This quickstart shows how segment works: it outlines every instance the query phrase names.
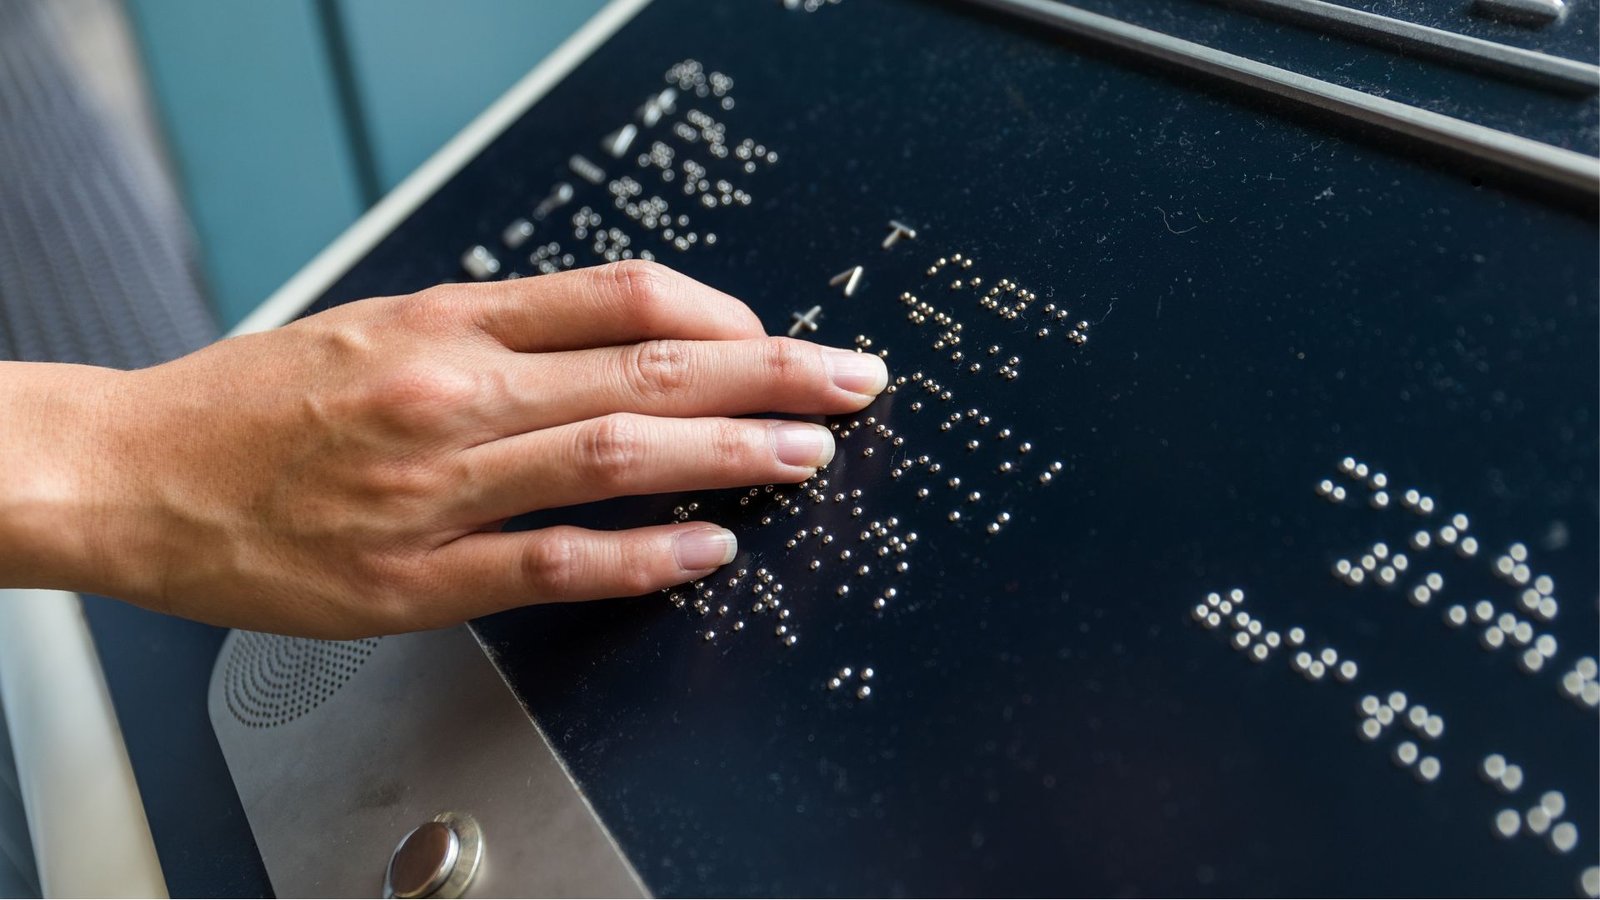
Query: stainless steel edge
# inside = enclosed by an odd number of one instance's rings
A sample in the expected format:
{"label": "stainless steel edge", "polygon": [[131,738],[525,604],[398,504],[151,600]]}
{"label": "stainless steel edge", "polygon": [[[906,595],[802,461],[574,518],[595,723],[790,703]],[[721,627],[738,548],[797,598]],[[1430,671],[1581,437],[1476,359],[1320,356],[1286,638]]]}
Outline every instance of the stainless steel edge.
{"label": "stainless steel edge", "polygon": [[1379,44],[1385,43],[1416,51],[1467,68],[1543,86],[1590,94],[1600,91],[1600,66],[1487,40],[1320,0],[1213,0],[1221,4],[1297,22],[1315,24],[1341,34]]}
{"label": "stainless steel edge", "polygon": [[1206,75],[1496,165],[1592,201],[1600,196],[1600,159],[1345,87],[1052,0],[963,0],[970,5],[982,7]]}

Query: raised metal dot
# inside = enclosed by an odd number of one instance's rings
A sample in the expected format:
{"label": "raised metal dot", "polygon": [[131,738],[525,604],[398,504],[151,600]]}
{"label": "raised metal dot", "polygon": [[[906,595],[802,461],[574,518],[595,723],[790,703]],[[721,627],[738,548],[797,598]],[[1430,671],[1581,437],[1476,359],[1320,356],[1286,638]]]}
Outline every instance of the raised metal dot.
{"label": "raised metal dot", "polygon": [[1541,808],[1553,819],[1559,819],[1564,813],[1566,809],[1566,802],[1563,793],[1558,790],[1550,790],[1541,795],[1539,803]]}
{"label": "raised metal dot", "polygon": [[1526,811],[1524,818],[1525,823],[1529,831],[1537,835],[1546,832],[1552,823],[1550,815],[1541,807],[1535,806]]}
{"label": "raised metal dot", "polygon": [[1507,761],[1503,755],[1496,753],[1491,753],[1484,758],[1480,768],[1482,773],[1487,779],[1497,782],[1503,777],[1507,768]]}
{"label": "raised metal dot", "polygon": [[1434,756],[1423,756],[1416,767],[1416,774],[1419,779],[1425,782],[1433,782],[1439,777],[1442,767],[1440,761]]}
{"label": "raised metal dot", "polygon": [[1506,838],[1514,837],[1521,829],[1521,815],[1514,809],[1503,809],[1494,817],[1494,831],[1499,837]]}
{"label": "raised metal dot", "polygon": [[1576,825],[1570,822],[1563,822],[1556,825],[1551,831],[1550,842],[1552,848],[1557,852],[1564,854],[1569,852],[1577,846],[1579,834]]}
{"label": "raised metal dot", "polygon": [[1507,792],[1516,792],[1522,786],[1524,778],[1523,770],[1517,764],[1508,764],[1499,780],[1500,786]]}

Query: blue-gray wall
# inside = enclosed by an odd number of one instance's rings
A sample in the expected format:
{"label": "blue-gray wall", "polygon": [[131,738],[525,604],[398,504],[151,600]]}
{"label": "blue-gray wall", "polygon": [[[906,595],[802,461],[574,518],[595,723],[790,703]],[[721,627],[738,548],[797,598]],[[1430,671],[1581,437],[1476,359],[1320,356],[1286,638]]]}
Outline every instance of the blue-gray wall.
{"label": "blue-gray wall", "polygon": [[359,215],[599,9],[601,0],[126,0],[179,179],[196,229],[209,292],[226,326],[239,320]]}

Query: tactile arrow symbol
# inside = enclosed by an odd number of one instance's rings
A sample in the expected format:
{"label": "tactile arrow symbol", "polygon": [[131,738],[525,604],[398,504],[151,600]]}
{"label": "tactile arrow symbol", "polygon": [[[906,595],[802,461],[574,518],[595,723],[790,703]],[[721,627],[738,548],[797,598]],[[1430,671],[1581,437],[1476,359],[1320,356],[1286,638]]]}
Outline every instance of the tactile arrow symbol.
{"label": "tactile arrow symbol", "polygon": [[865,267],[858,265],[839,273],[831,278],[828,283],[830,287],[837,287],[843,285],[843,295],[849,297],[853,295],[859,284]]}

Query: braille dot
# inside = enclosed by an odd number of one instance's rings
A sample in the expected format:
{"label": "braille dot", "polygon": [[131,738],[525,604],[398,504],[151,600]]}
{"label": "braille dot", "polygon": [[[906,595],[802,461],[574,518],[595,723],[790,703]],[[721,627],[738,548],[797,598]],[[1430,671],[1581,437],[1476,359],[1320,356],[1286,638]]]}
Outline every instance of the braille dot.
{"label": "braille dot", "polygon": [[1523,544],[1518,542],[1512,544],[1508,550],[1508,554],[1513,561],[1520,563],[1526,561],[1528,554],[1527,547]]}
{"label": "braille dot", "polygon": [[1481,642],[1486,649],[1496,650],[1503,646],[1505,639],[1504,632],[1496,626],[1491,626],[1486,628],[1480,637]]}
{"label": "braille dot", "polygon": [[1480,624],[1489,622],[1494,617],[1494,606],[1487,600],[1481,600],[1473,607],[1473,617]]}
{"label": "braille dot", "polygon": [[1569,852],[1576,847],[1579,835],[1576,825],[1570,822],[1563,822],[1556,825],[1551,831],[1550,842],[1552,848],[1557,852],[1564,854]]}
{"label": "braille dot", "polygon": [[1305,637],[1305,631],[1301,628],[1297,626],[1290,629],[1287,636],[1290,646],[1299,646],[1304,643]]}
{"label": "braille dot", "polygon": [[1472,557],[1476,555],[1479,549],[1479,543],[1475,537],[1468,536],[1463,538],[1458,546],[1458,553],[1464,557]]}
{"label": "braille dot", "polygon": [[1568,671],[1563,677],[1561,682],[1562,690],[1570,697],[1577,698],[1581,696],[1581,692],[1584,685],[1584,681],[1580,675],[1574,671]]}
{"label": "braille dot", "polygon": [[1275,649],[1279,647],[1280,643],[1280,635],[1275,631],[1267,631],[1264,637],[1265,644],[1270,648]]}
{"label": "braille dot", "polygon": [[1380,707],[1381,703],[1375,695],[1365,695],[1359,702],[1359,708],[1361,712],[1368,716],[1374,715]]}
{"label": "braille dot", "polygon": [[1403,691],[1394,691],[1389,696],[1387,700],[1387,705],[1397,713],[1404,712],[1407,707],[1408,702],[1407,697]]}
{"label": "braille dot", "polygon": [[1394,720],[1394,710],[1387,706],[1382,706],[1374,716],[1382,725],[1386,727],[1392,724]]}
{"label": "braille dot", "polygon": [[1422,727],[1423,732],[1431,739],[1437,739],[1442,736],[1445,727],[1443,718],[1437,715],[1429,715]]}
{"label": "braille dot", "polygon": [[1432,539],[1430,533],[1424,530],[1419,530],[1413,535],[1412,542],[1412,546],[1419,550],[1428,548],[1431,544]]}
{"label": "braille dot", "polygon": [[1433,782],[1438,778],[1441,772],[1441,762],[1434,756],[1425,756],[1419,761],[1416,771],[1417,777],[1424,782]]}
{"label": "braille dot", "polygon": [[1324,677],[1326,670],[1326,665],[1319,660],[1313,660],[1306,670],[1308,675],[1312,680],[1319,680]]}
{"label": "braille dot", "polygon": [[1580,877],[1580,887],[1586,896],[1592,898],[1600,898],[1600,866],[1591,866],[1583,870]]}
{"label": "braille dot", "polygon": [[861,685],[856,692],[856,696],[860,699],[864,700],[871,696],[872,690],[870,685]]}
{"label": "braille dot", "polygon": [[1338,672],[1337,673],[1340,680],[1347,683],[1354,680],[1358,673],[1358,668],[1356,662],[1349,660],[1345,660],[1339,664]]}
{"label": "braille dot", "polygon": [[861,670],[860,677],[863,681],[869,681],[874,677],[875,673],[874,669],[870,667],[866,667]]}
{"label": "braille dot", "polygon": [[1542,807],[1534,806],[1527,811],[1524,818],[1528,830],[1534,834],[1543,834],[1551,826],[1551,817]]}
{"label": "braille dot", "polygon": [[842,682],[840,678],[836,677],[832,677],[827,681],[826,685],[829,690],[836,690],[842,686]]}
{"label": "braille dot", "polygon": [[1239,632],[1234,635],[1233,642],[1236,647],[1241,650],[1247,648],[1250,644],[1250,639],[1249,635],[1243,632]]}
{"label": "braille dot", "polygon": [[1594,680],[1600,672],[1600,666],[1593,657],[1586,656],[1581,658],[1576,662],[1574,670],[1585,680]]}
{"label": "braille dot", "polygon": [[1503,838],[1512,838],[1521,830],[1521,818],[1519,813],[1512,809],[1503,809],[1495,816],[1494,823],[1495,834]]}
{"label": "braille dot", "polygon": [[1497,782],[1503,777],[1507,768],[1507,761],[1503,755],[1496,753],[1491,753],[1484,758],[1481,765],[1481,772],[1487,779]]}
{"label": "braille dot", "polygon": [[1553,819],[1559,819],[1564,813],[1566,809],[1566,803],[1564,795],[1558,790],[1550,790],[1540,796],[1540,807]]}
{"label": "braille dot", "polygon": [[1394,751],[1394,759],[1400,766],[1411,766],[1416,762],[1419,755],[1417,745],[1410,741],[1404,741],[1397,745]]}
{"label": "braille dot", "polygon": [[1215,612],[1213,612],[1208,615],[1206,620],[1207,626],[1213,629],[1220,626],[1221,622],[1221,617]]}
{"label": "braille dot", "polygon": [[1262,644],[1257,644],[1251,649],[1252,658],[1258,662],[1264,661],[1267,659],[1269,652],[1268,648]]}
{"label": "braille dot", "polygon": [[1520,766],[1513,764],[1508,764],[1499,780],[1501,787],[1508,792],[1516,792],[1523,785],[1523,772]]}
{"label": "braille dot", "polygon": [[1336,664],[1338,660],[1338,655],[1336,650],[1330,647],[1322,650],[1320,656],[1323,663],[1328,666],[1332,666]]}
{"label": "braille dot", "polygon": [[1432,593],[1430,589],[1424,585],[1417,585],[1410,593],[1409,597],[1412,604],[1419,607],[1427,605],[1431,601]]}
{"label": "braille dot", "polygon": [[1363,738],[1370,741],[1375,740],[1382,734],[1382,725],[1374,718],[1369,717],[1364,719],[1360,727],[1360,733]]}

